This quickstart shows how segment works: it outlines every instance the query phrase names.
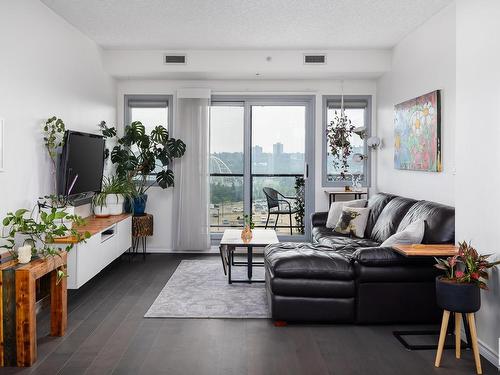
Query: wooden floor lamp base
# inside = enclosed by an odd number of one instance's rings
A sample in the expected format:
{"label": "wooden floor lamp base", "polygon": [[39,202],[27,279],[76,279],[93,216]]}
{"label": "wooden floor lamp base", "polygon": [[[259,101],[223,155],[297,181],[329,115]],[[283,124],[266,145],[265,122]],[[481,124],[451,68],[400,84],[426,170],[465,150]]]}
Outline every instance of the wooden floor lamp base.
{"label": "wooden floor lamp base", "polygon": [[[476,368],[477,374],[482,374],[482,370],[477,339],[477,334],[474,313],[467,313],[466,315],[471,337],[471,343],[469,343],[472,347]],[[435,367],[440,367],[445,340],[447,333],[447,329],[450,315],[450,311],[444,310],[443,315],[439,339],[435,362]],[[458,360],[461,355],[460,345],[461,341],[460,334],[461,336],[461,321],[462,313],[455,313],[455,355]]]}

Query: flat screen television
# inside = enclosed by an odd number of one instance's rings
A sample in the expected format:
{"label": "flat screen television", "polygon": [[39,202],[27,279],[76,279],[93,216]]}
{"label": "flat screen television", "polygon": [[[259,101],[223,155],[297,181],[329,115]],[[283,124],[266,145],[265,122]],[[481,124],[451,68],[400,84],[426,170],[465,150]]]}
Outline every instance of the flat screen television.
{"label": "flat screen television", "polygon": [[104,165],[105,143],[104,138],[98,135],[68,130],[65,134],[64,143],[59,164],[58,177],[58,194],[70,197],[101,191]]}

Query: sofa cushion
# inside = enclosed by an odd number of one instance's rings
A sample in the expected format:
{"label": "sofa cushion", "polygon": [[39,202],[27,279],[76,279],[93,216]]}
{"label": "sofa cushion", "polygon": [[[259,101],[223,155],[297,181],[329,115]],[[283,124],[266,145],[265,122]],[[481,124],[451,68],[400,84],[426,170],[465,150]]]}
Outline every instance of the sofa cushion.
{"label": "sofa cushion", "polygon": [[425,201],[419,201],[410,208],[399,224],[398,231],[404,230],[408,225],[418,220],[425,220],[426,226],[424,236],[422,243],[427,244],[454,243],[455,239],[455,209],[452,207],[433,202]]}
{"label": "sofa cushion", "polygon": [[374,225],[371,233],[369,237],[373,240],[379,242],[383,242],[396,232],[401,221],[408,211],[416,202],[416,200],[402,197],[395,197],[389,201],[379,215],[377,220]]}
{"label": "sofa cushion", "polygon": [[405,228],[404,230],[397,232],[384,241],[381,245],[383,247],[390,247],[396,244],[421,244],[425,231],[425,220],[416,220]]}
{"label": "sofa cushion", "polygon": [[270,245],[265,248],[265,265],[271,277],[288,278],[322,279],[339,280],[353,280],[354,276],[354,272],[353,267],[348,259],[337,252],[326,246],[307,243],[278,243]]}
{"label": "sofa cushion", "polygon": [[340,218],[345,207],[353,207],[362,208],[366,207],[367,203],[367,199],[357,199],[357,200],[338,202],[332,202],[329,209],[328,214],[326,225],[327,228],[335,228]]}
{"label": "sofa cushion", "polygon": [[312,231],[312,237],[314,243],[326,246],[336,251],[340,252],[345,256],[350,258],[352,253],[357,249],[361,247],[372,247],[379,246],[379,243],[370,239],[352,237],[335,233],[331,229],[324,227],[315,227]]}
{"label": "sofa cushion", "polygon": [[324,298],[347,298],[355,296],[355,280],[337,280],[317,279],[295,278],[290,278],[270,277],[269,272],[267,271],[266,277],[271,291],[275,294],[283,296],[309,297]]}
{"label": "sofa cushion", "polygon": [[403,265],[428,264],[434,264],[435,260],[431,257],[407,257],[397,252],[390,247],[367,247],[357,249],[352,255],[352,259],[365,266],[399,266]]}
{"label": "sofa cushion", "polygon": [[365,231],[365,238],[369,238],[371,234],[373,228],[380,214],[389,201],[390,201],[397,196],[385,193],[378,193],[369,198],[368,202],[367,207],[370,208],[370,213],[367,221],[367,225]]}

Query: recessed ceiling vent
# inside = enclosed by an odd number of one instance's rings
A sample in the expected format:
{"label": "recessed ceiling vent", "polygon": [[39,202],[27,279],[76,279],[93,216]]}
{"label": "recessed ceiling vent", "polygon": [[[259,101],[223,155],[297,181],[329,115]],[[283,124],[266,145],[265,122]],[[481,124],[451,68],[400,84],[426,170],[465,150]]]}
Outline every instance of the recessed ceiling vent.
{"label": "recessed ceiling vent", "polygon": [[316,65],[319,64],[326,64],[326,55],[324,54],[304,54],[304,64]]}
{"label": "recessed ceiling vent", "polygon": [[164,63],[167,64],[187,64],[187,56],[185,55],[170,55],[170,54],[164,56]]}

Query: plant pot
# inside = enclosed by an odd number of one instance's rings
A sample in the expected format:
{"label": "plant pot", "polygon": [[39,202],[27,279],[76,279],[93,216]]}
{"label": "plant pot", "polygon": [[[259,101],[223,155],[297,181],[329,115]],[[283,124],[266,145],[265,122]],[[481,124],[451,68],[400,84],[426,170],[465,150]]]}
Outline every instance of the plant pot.
{"label": "plant pot", "polygon": [[94,213],[96,217],[105,218],[103,217],[108,217],[110,216],[110,212],[109,207],[108,207],[105,205],[95,205],[94,208]]}
{"label": "plant pot", "polygon": [[133,198],[133,205],[132,207],[134,216],[143,216],[145,213],[147,198],[148,198],[147,194],[143,194]]}
{"label": "plant pot", "polygon": [[436,278],[436,297],[438,306],[447,311],[462,313],[473,313],[479,311],[481,304],[481,300],[480,289],[478,285],[474,283],[458,283],[454,281],[443,278],[440,276]]}
{"label": "plant pot", "polygon": [[110,216],[111,215],[119,215],[123,213],[124,209],[124,199],[123,195],[119,194],[110,194],[106,196],[106,198],[105,205],[108,207]]}
{"label": "plant pot", "polygon": [[[59,225],[64,225],[70,230],[72,229],[73,223],[71,220],[68,220],[64,218],[59,220],[55,220],[54,222]],[[58,208],[58,211],[63,211],[67,213],[67,215],[74,215],[75,207],[73,206],[69,206],[69,205],[64,207]],[[51,207],[42,207],[39,212],[45,212],[49,215],[51,213],[52,209]],[[49,202],[46,203],[49,204]]]}

